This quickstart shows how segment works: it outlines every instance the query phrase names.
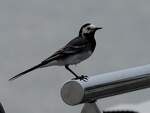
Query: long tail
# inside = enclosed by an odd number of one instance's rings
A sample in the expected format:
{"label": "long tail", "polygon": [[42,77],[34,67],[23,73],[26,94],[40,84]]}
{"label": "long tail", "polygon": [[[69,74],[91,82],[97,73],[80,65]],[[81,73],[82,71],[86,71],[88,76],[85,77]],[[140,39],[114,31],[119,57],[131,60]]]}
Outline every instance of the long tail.
{"label": "long tail", "polygon": [[25,70],[25,71],[20,73],[9,79],[9,81],[10,81],[14,80],[23,75],[36,69],[41,67],[43,64],[41,63],[27,70]]}

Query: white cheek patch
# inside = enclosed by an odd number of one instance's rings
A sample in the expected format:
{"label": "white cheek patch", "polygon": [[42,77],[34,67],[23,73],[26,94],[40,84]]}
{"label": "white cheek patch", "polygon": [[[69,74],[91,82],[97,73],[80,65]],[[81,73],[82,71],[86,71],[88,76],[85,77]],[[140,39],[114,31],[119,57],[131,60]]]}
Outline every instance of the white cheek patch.
{"label": "white cheek patch", "polygon": [[83,28],[82,32],[82,36],[84,36],[84,34],[92,32],[90,31],[92,30],[88,30],[87,27],[90,27],[92,29],[96,28],[96,26],[92,24],[91,24],[85,28]]}
{"label": "white cheek patch", "polygon": [[84,34],[89,32],[88,31],[86,28],[85,28],[84,28],[82,33]]}

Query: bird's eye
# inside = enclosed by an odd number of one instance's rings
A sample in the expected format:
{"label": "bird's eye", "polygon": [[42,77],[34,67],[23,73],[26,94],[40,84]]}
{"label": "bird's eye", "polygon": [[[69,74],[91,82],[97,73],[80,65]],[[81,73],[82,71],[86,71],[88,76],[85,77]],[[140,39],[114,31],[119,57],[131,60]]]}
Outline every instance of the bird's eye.
{"label": "bird's eye", "polygon": [[90,27],[87,27],[87,30],[90,30]]}

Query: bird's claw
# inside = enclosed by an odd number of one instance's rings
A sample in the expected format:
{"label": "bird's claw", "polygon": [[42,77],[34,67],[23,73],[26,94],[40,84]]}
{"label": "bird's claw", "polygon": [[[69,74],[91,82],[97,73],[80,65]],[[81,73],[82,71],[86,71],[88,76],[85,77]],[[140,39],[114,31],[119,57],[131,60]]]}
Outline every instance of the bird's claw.
{"label": "bird's claw", "polygon": [[80,80],[81,81],[82,80],[86,82],[87,82],[88,78],[88,76],[84,75],[80,75],[82,76],[79,76],[75,78],[72,79],[75,80]]}

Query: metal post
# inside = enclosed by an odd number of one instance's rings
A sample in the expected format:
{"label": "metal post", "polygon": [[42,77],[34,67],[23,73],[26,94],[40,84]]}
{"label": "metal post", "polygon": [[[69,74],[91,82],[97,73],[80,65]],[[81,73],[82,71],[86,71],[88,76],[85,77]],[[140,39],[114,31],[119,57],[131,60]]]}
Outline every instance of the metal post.
{"label": "metal post", "polygon": [[85,103],[82,109],[81,113],[104,113],[101,111],[100,110],[96,104],[95,102],[93,103]]}
{"label": "metal post", "polygon": [[[119,71],[108,73],[98,75],[89,77],[87,82],[78,80],[73,80],[66,82],[63,86],[61,90],[61,96],[64,102],[69,105],[75,105],[83,103],[89,103],[102,98],[109,97],[115,95],[121,94],[133,91],[150,87],[150,63],[149,65],[141,66],[134,68],[127,69]],[[85,104],[85,106],[89,106],[89,104]],[[87,110],[84,110],[86,107],[82,110],[85,111]],[[88,113],[89,112],[82,112],[84,113]],[[99,112],[94,112],[97,113]]]}

